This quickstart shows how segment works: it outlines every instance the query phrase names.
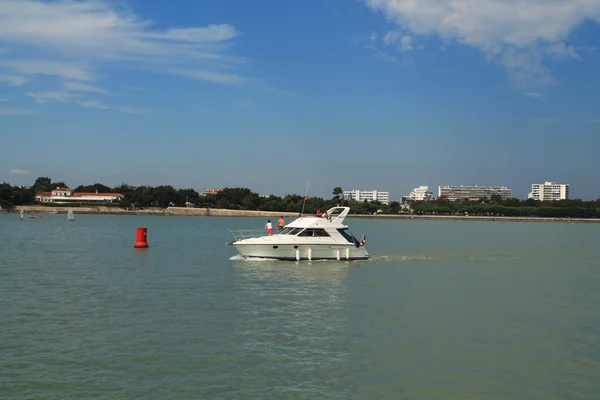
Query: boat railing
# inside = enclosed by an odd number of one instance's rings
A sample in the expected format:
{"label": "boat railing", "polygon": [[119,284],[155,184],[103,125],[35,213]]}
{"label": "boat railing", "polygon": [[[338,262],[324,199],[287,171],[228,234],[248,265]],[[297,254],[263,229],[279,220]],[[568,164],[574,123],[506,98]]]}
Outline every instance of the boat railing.
{"label": "boat railing", "polygon": [[255,238],[261,237],[266,235],[266,232],[264,230],[252,229],[247,229],[243,230],[230,230],[231,233],[235,239],[237,241],[246,239]]}

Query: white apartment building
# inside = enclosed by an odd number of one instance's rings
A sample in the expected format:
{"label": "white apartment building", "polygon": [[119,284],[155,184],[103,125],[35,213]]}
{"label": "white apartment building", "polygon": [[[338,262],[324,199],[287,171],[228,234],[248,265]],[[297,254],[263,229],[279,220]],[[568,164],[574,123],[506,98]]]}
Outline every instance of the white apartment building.
{"label": "white apartment building", "polygon": [[422,201],[426,201],[434,199],[433,198],[433,193],[429,191],[429,190],[428,186],[420,186],[418,187],[413,189],[407,197],[408,200]]}
{"label": "white apartment building", "polygon": [[565,200],[569,198],[569,184],[559,184],[552,182],[546,182],[542,184],[532,184],[532,191],[530,192],[528,197],[537,200],[542,201],[561,200]]}
{"label": "white apartment building", "polygon": [[374,201],[378,201],[384,204],[389,204],[389,192],[386,192],[374,190],[353,190],[349,191],[344,191],[343,194],[344,198],[348,200],[364,202],[365,200],[369,202]]}

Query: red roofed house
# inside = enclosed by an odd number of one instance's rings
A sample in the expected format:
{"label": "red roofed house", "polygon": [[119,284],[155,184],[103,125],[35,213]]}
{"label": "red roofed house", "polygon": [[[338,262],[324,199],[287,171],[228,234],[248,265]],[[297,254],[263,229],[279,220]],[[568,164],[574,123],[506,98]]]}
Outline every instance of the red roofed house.
{"label": "red roofed house", "polygon": [[50,192],[37,192],[35,197],[37,201],[42,202],[65,203],[111,203],[122,199],[124,195],[117,193],[98,193],[97,191],[94,193],[86,193],[82,192],[80,193],[74,192],[67,188],[62,187],[58,187]]}

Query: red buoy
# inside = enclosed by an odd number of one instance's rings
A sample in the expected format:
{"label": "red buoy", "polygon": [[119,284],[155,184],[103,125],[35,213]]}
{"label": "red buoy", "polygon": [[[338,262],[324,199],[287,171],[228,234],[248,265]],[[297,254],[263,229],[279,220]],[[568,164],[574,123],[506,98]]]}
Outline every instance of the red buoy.
{"label": "red buoy", "polygon": [[137,234],[136,241],[134,245],[134,248],[146,248],[148,247],[147,238],[147,228],[137,228]]}

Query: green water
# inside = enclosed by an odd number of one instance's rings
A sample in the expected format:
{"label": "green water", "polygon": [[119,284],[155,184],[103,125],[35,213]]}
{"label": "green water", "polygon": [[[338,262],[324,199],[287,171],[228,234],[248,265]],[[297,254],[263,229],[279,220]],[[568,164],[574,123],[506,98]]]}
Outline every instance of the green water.
{"label": "green water", "polygon": [[[227,229],[263,228],[264,220],[249,218],[110,216],[76,215],[76,221],[68,224],[64,215],[19,222],[16,214],[0,215],[0,399],[465,399],[600,399],[600,224],[526,223],[441,221],[347,220],[355,236],[366,232],[372,260],[352,262],[314,262],[244,261],[235,258],[235,249],[224,244],[232,239]],[[148,227],[149,250],[132,249],[137,227]]]}

